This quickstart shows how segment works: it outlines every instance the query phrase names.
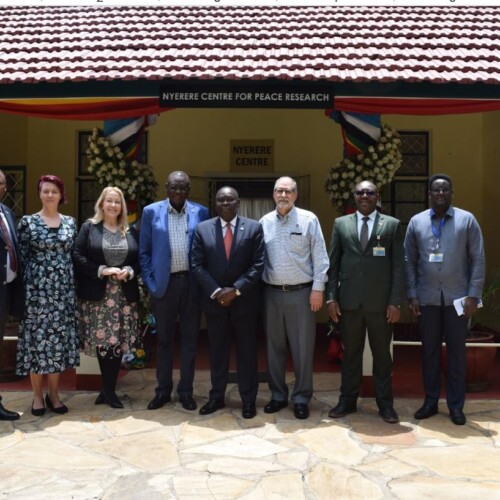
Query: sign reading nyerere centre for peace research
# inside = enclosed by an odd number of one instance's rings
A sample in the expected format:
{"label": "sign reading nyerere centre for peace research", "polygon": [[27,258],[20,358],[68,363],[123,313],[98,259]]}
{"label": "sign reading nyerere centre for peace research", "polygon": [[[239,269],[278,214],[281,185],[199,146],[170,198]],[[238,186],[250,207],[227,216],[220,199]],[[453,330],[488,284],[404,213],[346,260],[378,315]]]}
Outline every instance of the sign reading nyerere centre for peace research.
{"label": "sign reading nyerere centre for peace research", "polygon": [[331,84],[312,82],[246,82],[238,81],[232,82],[174,81],[160,85],[160,107],[195,108],[287,108],[306,109],[321,109],[333,107],[334,92]]}

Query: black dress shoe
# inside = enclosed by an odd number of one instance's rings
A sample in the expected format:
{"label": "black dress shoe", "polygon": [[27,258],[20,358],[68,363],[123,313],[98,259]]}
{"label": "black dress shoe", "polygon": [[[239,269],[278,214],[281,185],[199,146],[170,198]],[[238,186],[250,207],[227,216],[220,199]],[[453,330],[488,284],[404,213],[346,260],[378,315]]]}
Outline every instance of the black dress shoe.
{"label": "black dress shoe", "polygon": [[246,419],[250,419],[255,417],[256,415],[256,407],[255,403],[244,403],[242,409],[242,417]]}
{"label": "black dress shoe", "polygon": [[426,419],[438,413],[438,405],[436,404],[428,404],[424,403],[422,407],[418,409],[414,415],[414,418],[419,420],[424,419]]}
{"label": "black dress shoe", "polygon": [[280,401],[273,399],[271,399],[268,404],[264,407],[264,412],[269,414],[274,413],[275,413],[288,406],[288,402],[286,401]]}
{"label": "black dress shoe", "polygon": [[21,417],[18,413],[10,411],[4,408],[2,404],[0,402],[0,421],[10,421],[17,420]]}
{"label": "black dress shoe", "polygon": [[97,405],[101,405],[106,403],[105,397],[103,393],[101,392],[100,392],[97,397],[94,404]]}
{"label": "black dress shoe", "polygon": [[39,417],[43,416],[45,414],[46,408],[44,407],[36,409],[33,408],[34,401],[33,401],[31,410],[31,414],[34,416]]}
{"label": "black dress shoe", "polygon": [[386,407],[388,408],[379,409],[379,414],[384,421],[384,422],[389,423],[396,423],[400,420],[399,419],[398,415],[392,407]]}
{"label": "black dress shoe", "polygon": [[330,418],[340,418],[352,413],[355,413],[357,410],[357,406],[354,402],[354,404],[347,404],[344,402],[339,402],[336,407],[330,410],[329,414],[328,414]]}
{"label": "black dress shoe", "polygon": [[211,399],[203,406],[201,408],[199,412],[200,415],[206,415],[214,413],[216,411],[225,407],[225,404],[223,400],[219,400]]}
{"label": "black dress shoe", "polygon": [[295,418],[300,419],[307,419],[309,416],[309,408],[307,404],[305,403],[295,403],[294,406],[294,414]]}
{"label": "black dress shoe", "polygon": [[56,407],[53,405],[47,392],[45,399],[46,404],[48,408],[52,410],[54,413],[61,414],[65,414],[69,411],[67,407],[63,404],[61,402],[62,406]]}
{"label": "black dress shoe", "polygon": [[196,409],[197,405],[195,401],[191,395],[186,395],[188,396],[179,396],[179,400],[183,408],[186,410],[192,411]]}
{"label": "black dress shoe", "polygon": [[462,410],[460,409],[450,409],[450,415],[452,422],[456,425],[464,425],[466,422],[466,418]]}
{"label": "black dress shoe", "polygon": [[150,402],[148,405],[147,409],[151,410],[155,410],[160,408],[164,406],[167,403],[171,401],[171,397],[169,396],[165,396],[155,395],[155,397]]}

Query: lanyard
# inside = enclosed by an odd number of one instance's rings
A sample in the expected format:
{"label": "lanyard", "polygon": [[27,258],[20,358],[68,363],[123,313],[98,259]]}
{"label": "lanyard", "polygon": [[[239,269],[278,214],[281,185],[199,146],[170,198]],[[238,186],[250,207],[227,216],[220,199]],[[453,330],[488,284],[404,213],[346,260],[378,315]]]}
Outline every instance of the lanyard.
{"label": "lanyard", "polygon": [[434,215],[434,211],[431,209],[430,215],[431,217],[431,225],[432,231],[437,240],[437,249],[439,246],[439,244],[442,232],[443,227],[446,221],[446,216],[441,219],[439,224],[439,228],[436,228],[434,224],[432,222],[432,216]]}

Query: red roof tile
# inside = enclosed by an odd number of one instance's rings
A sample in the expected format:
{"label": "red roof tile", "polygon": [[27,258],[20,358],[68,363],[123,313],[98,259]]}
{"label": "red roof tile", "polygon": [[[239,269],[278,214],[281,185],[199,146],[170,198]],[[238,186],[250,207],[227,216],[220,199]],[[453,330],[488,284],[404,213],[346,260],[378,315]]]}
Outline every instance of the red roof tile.
{"label": "red roof tile", "polygon": [[500,84],[500,10],[496,7],[286,7],[135,7],[0,7],[0,83],[108,80],[213,78],[234,79],[263,79],[267,78],[365,82],[390,82],[403,80],[412,82]]}

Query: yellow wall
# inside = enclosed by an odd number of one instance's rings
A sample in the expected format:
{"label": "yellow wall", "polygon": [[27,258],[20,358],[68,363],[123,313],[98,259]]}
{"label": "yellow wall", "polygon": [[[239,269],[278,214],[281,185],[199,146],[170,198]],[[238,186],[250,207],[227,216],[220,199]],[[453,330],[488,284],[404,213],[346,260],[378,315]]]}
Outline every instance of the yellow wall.
{"label": "yellow wall", "polygon": [[[164,184],[167,174],[174,169],[184,170],[193,175],[202,175],[207,172],[229,172],[229,140],[234,139],[275,139],[275,171],[277,176],[285,172],[293,172],[311,175],[310,207],[319,217],[328,243],[335,214],[323,189],[323,182],[330,166],[342,157],[342,144],[340,127],[325,116],[321,110],[201,110],[179,109],[162,114],[149,133],[149,162],[154,167],[160,186],[160,198],[164,195]],[[455,195],[454,204],[475,213],[485,233],[489,264],[500,265],[499,249],[494,218],[485,216],[490,212],[497,179],[500,175],[499,152],[500,113],[493,113],[429,117],[389,115],[382,118],[396,128],[408,130],[429,130],[431,134],[431,173],[446,172],[453,178]],[[0,166],[26,164],[28,171],[27,194],[27,213],[39,210],[39,202],[36,191],[36,178],[43,173],[53,173],[62,177],[67,185],[69,202],[62,211],[72,214],[76,213],[75,186],[77,130],[90,130],[94,126],[103,126],[101,122],[65,121],[2,115],[0,119],[0,133],[4,140],[0,153]]]}

